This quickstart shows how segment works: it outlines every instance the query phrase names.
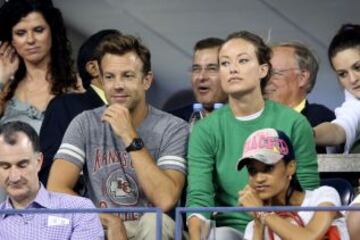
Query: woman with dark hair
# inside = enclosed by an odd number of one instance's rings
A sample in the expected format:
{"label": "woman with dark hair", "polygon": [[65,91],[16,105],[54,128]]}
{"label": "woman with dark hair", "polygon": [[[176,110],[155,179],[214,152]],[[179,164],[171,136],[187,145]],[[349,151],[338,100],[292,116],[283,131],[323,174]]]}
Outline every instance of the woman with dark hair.
{"label": "woman with dark hair", "polygon": [[[312,207],[319,206],[328,207],[341,205],[340,196],[334,188],[327,186],[323,186],[311,191],[303,191],[297,180],[296,173],[296,163],[293,146],[289,138],[284,132],[270,128],[259,130],[250,135],[244,145],[242,158],[238,162],[237,169],[241,170],[245,165],[249,174],[249,183],[243,190],[239,192],[239,205],[246,207],[281,206],[291,206]],[[251,240],[300,239],[314,239],[347,240],[349,237],[345,223],[345,219],[340,212],[332,211],[320,211],[312,212],[308,211],[294,212],[258,212],[250,212],[254,219],[247,226],[245,232],[244,239]]]}
{"label": "woman with dark hair", "polygon": [[344,149],[344,153],[355,152],[360,152],[360,149],[355,149],[354,143],[360,138],[360,53],[360,25],[350,24],[344,24],[339,30],[332,40],[328,50],[328,57],[331,65],[337,76],[339,82],[345,91],[345,102],[339,107],[335,109],[336,119],[331,122],[320,124],[314,128],[314,134],[316,143],[320,145],[330,146],[334,146],[345,143]]}
{"label": "woman with dark hair", "polygon": [[76,83],[76,78],[73,69],[73,62],[70,56],[71,50],[69,41],[66,36],[66,32],[61,13],[57,8],[53,7],[50,1],[32,0],[14,0],[4,3],[0,10],[0,17],[1,21],[0,30],[0,81],[3,86],[0,98],[0,124],[11,121],[18,120],[29,123],[39,133],[43,117],[43,114],[50,100],[55,96],[77,88]]}
{"label": "woman with dark hair", "polygon": [[[248,173],[244,170],[238,173],[235,168],[238,157],[242,155],[243,144],[250,134],[259,129],[271,127],[280,129],[288,134],[296,147],[295,156],[299,159],[297,173],[301,186],[307,189],[311,189],[319,185],[319,176],[317,170],[316,154],[310,125],[304,117],[293,110],[280,104],[263,99],[262,92],[262,87],[269,76],[271,68],[270,60],[271,50],[260,37],[250,32],[243,31],[230,34],[219,50],[219,61],[221,85],[224,92],[228,94],[229,104],[218,110],[196,124],[191,132],[188,153],[188,173],[187,206],[192,207],[237,206],[238,197],[237,193],[247,185]],[[216,229],[216,239],[240,239],[246,225],[251,219],[246,213],[219,213],[215,215]],[[199,214],[193,212],[188,216],[189,232],[192,239],[198,239],[205,223],[210,219],[210,213]]]}

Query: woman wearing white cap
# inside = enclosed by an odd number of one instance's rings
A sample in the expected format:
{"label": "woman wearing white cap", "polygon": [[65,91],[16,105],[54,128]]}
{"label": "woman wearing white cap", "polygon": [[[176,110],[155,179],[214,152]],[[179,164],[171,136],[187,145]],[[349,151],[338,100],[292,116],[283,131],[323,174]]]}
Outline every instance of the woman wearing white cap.
{"label": "woman wearing white cap", "polygon": [[[245,143],[242,158],[238,161],[237,169],[241,170],[245,165],[249,173],[249,183],[243,190],[239,192],[239,205],[246,207],[279,206],[300,206],[304,207],[325,206],[341,206],[340,196],[335,189],[327,186],[323,186],[311,191],[302,189],[296,178],[296,161],[294,155],[294,150],[291,142],[284,132],[273,129],[267,128],[255,132],[249,136]],[[319,211],[315,212],[303,211],[301,212],[252,212],[251,215],[255,218],[246,227],[244,238],[249,240],[276,239],[325,239],[349,239],[344,218],[340,212],[332,211]]]}

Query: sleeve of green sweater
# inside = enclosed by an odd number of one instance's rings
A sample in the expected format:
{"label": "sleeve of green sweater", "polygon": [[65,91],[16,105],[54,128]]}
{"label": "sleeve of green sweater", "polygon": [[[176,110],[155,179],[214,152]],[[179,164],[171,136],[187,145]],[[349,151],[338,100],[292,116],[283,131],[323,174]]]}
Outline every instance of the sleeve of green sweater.
{"label": "sleeve of green sweater", "polygon": [[293,134],[292,139],[295,152],[295,156],[297,165],[297,177],[303,189],[307,189],[310,190],[318,187],[320,183],[320,179],[318,169],[318,165],[316,152],[315,147],[311,126],[305,118],[299,118],[295,123],[293,127]]}
{"label": "sleeve of green sweater", "polygon": [[[215,159],[214,148],[215,142],[214,137],[210,134],[209,127],[206,127],[203,120],[195,125],[190,135],[188,151],[188,175],[187,200],[186,207],[214,207],[214,198],[215,192],[213,180],[213,174]],[[209,219],[211,213],[200,213],[205,217]]]}

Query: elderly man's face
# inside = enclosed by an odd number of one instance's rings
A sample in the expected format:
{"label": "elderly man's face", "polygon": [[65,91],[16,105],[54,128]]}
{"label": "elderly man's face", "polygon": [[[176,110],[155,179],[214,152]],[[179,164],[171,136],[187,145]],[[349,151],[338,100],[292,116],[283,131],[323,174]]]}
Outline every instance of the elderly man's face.
{"label": "elderly man's face", "polygon": [[272,72],[271,77],[267,83],[264,96],[268,99],[293,107],[300,103],[295,101],[294,97],[297,96],[300,90],[299,85],[297,80],[300,70],[296,61],[294,49],[286,47],[277,47],[273,49],[273,55],[271,59],[272,68]]}
{"label": "elderly man's face", "polygon": [[0,135],[0,183],[10,197],[12,203],[15,208],[23,208],[34,199],[39,189],[39,184],[38,173],[40,170],[42,162],[42,154],[34,152],[31,142],[25,134],[21,132],[17,132],[14,136],[14,140],[15,144],[10,144],[6,142],[3,135]]}

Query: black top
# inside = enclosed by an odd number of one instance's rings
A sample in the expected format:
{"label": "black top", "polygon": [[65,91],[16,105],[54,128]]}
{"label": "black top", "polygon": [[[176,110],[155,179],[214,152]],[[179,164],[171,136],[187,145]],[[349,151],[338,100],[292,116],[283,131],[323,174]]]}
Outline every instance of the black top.
{"label": "black top", "polygon": [[[305,106],[305,107],[301,112],[308,120],[311,126],[314,127],[321,123],[326,122],[330,122],[335,119],[335,115],[333,111],[323,105],[311,103],[311,105],[307,100]],[[326,153],[326,147],[318,146],[316,146],[316,149],[317,153]]]}
{"label": "black top", "polygon": [[193,111],[193,104],[190,104],[183,107],[173,110],[168,111],[169,113],[174,115],[188,122]]}
{"label": "black top", "polygon": [[64,135],[69,124],[76,116],[84,111],[96,108],[104,105],[104,103],[94,90],[90,87],[85,93],[73,93],[55,97],[49,104],[46,111],[40,132],[40,142],[41,150],[44,155],[44,160],[42,168],[39,174],[40,181],[45,185],[46,184],[53,158],[60,146]]}

